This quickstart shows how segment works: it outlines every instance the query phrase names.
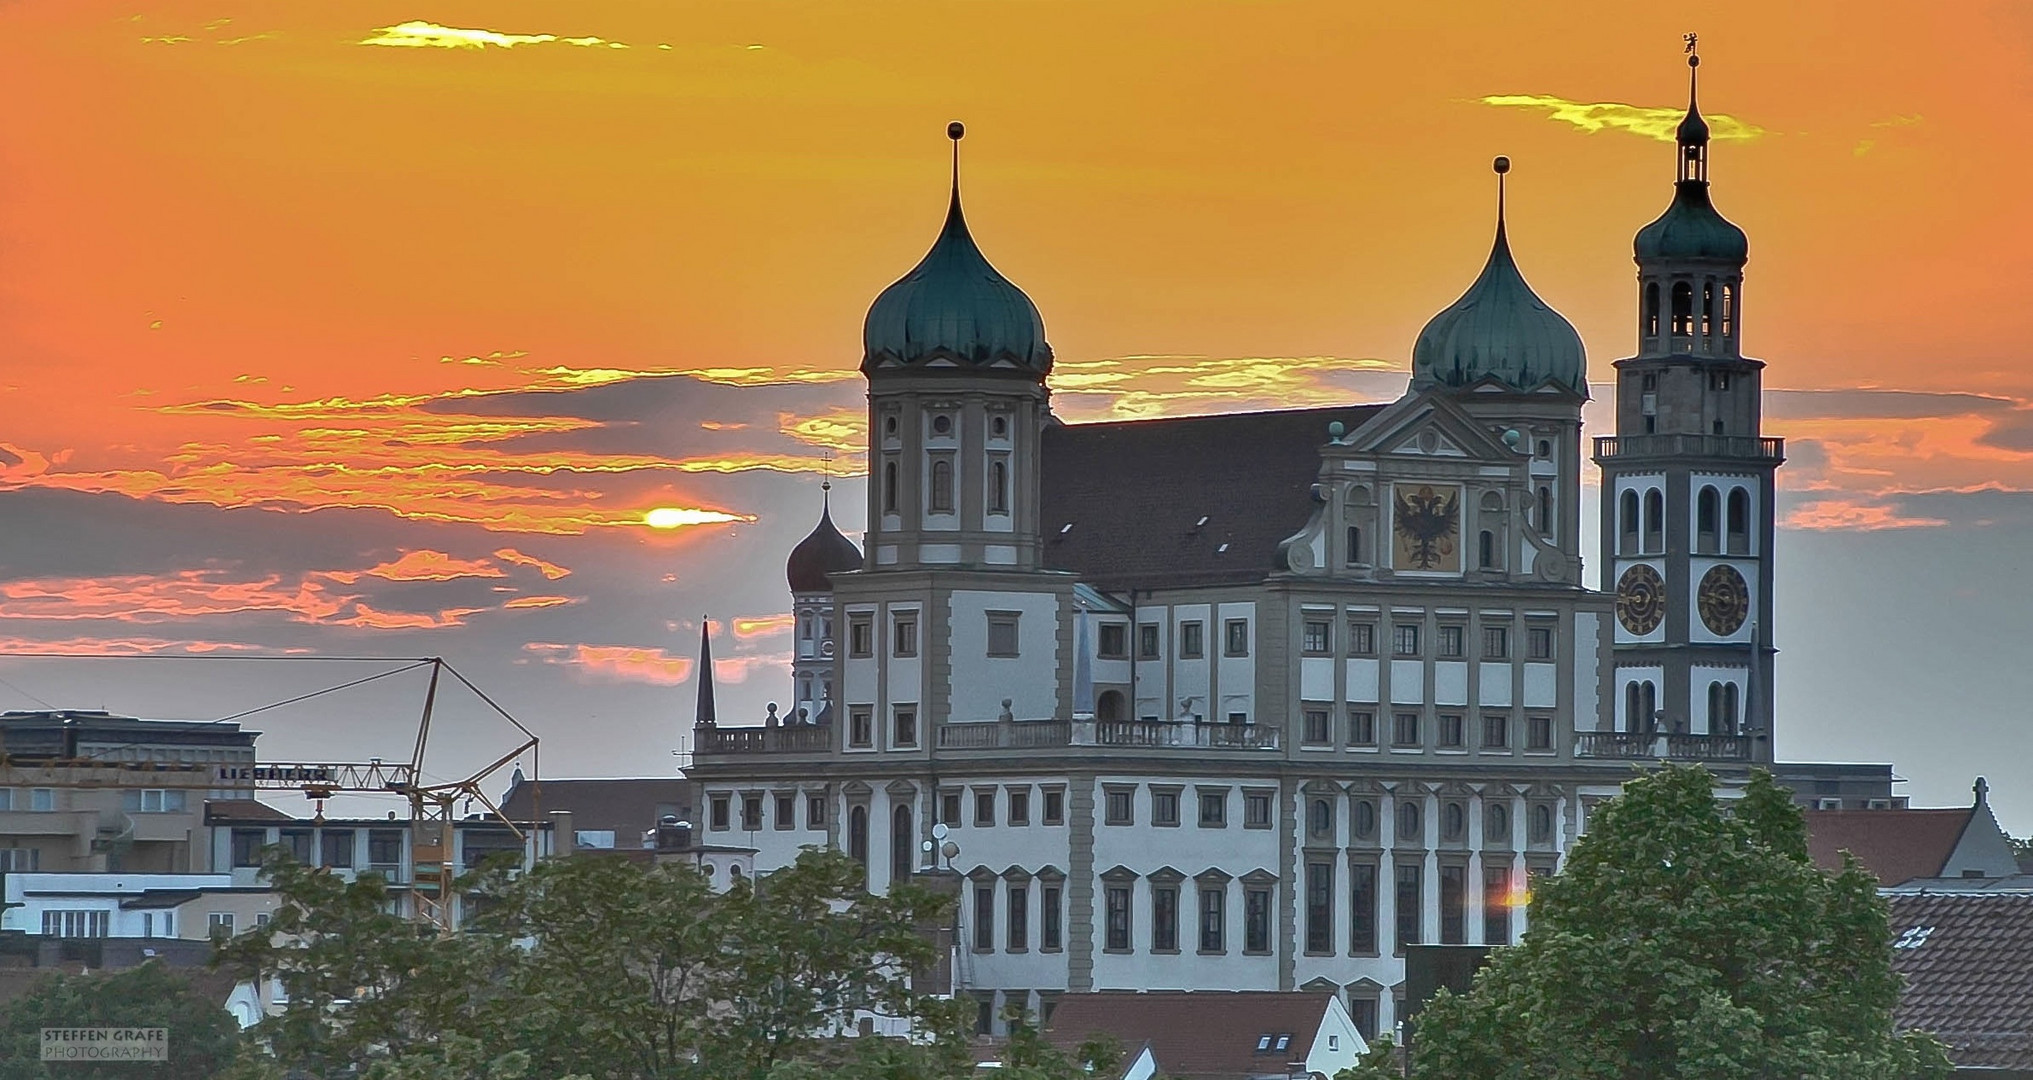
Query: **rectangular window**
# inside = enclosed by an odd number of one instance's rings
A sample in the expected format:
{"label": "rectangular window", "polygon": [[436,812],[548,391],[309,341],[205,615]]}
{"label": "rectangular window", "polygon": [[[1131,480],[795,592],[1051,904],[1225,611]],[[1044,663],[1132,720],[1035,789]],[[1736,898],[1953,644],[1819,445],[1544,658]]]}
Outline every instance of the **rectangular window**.
{"label": "rectangular window", "polygon": [[906,707],[898,706],[893,714],[892,746],[901,748],[916,747],[918,740],[915,706]]}
{"label": "rectangular window", "polygon": [[908,614],[898,614],[893,621],[892,655],[896,657],[913,657],[917,655],[917,621],[915,612]]}
{"label": "rectangular window", "polygon": [[780,794],[775,797],[775,817],[774,824],[777,829],[795,829],[795,797],[787,794]]}
{"label": "rectangular window", "polygon": [[43,915],[43,935],[50,937],[77,938],[102,938],[107,937],[110,919],[108,912],[101,910],[44,910]]}
{"label": "rectangular window", "polygon": [[1127,826],[1134,824],[1133,805],[1133,789],[1123,788],[1107,789],[1105,796],[1105,824],[1113,826]]}
{"label": "rectangular window", "polygon": [[30,792],[29,809],[34,812],[53,812],[56,808],[55,790],[51,788],[32,788]]}
{"label": "rectangular window", "polygon": [[1272,796],[1267,793],[1249,792],[1245,794],[1245,826],[1251,828],[1269,828],[1271,823]]}
{"label": "rectangular window", "polygon": [[1007,949],[1013,952],[1028,950],[1028,892],[1025,886],[1012,884],[1007,891],[1008,922],[1007,939]]}
{"label": "rectangular window", "polygon": [[1466,886],[1467,867],[1459,865],[1443,865],[1439,868],[1440,878],[1440,928],[1441,944],[1465,944]]}
{"label": "rectangular window", "polygon": [[1105,951],[1126,952],[1130,949],[1130,912],[1131,890],[1127,885],[1111,885],[1105,888]]}
{"label": "rectangular window", "polygon": [[280,831],[280,841],[295,861],[306,866],[314,865],[315,852],[313,846],[314,840],[312,831],[307,829],[285,829]]}
{"label": "rectangular window", "polygon": [[939,822],[952,826],[959,826],[964,824],[961,807],[962,793],[955,791],[946,791],[941,793],[939,807]]}
{"label": "rectangular window", "polygon": [[1249,623],[1244,619],[1230,619],[1224,623],[1224,655],[1231,657],[1247,656],[1249,652]]}
{"label": "rectangular window", "polygon": [[1104,623],[1099,628],[1097,653],[1099,657],[1105,659],[1127,659],[1127,625],[1122,623]]}
{"label": "rectangular window", "polygon": [[0,788],[0,811],[11,811],[15,809],[15,791],[10,788]]}
{"label": "rectangular window", "polygon": [[824,828],[827,820],[827,805],[825,797],[820,795],[808,796],[807,803],[807,815],[806,828],[814,830]]}
{"label": "rectangular window", "polygon": [[743,797],[741,805],[742,821],[742,829],[746,831],[756,831],[762,829],[762,800],[759,796],[749,795]]}
{"label": "rectangular window", "polygon": [[1306,902],[1305,917],[1306,951],[1310,954],[1321,954],[1331,952],[1333,948],[1332,909],[1333,867],[1329,862],[1309,862],[1306,867],[1305,896]]}
{"label": "rectangular window", "polygon": [[991,952],[994,947],[995,911],[995,887],[993,883],[979,883],[974,886],[973,937],[973,949],[978,952]]}
{"label": "rectangular window", "polygon": [[1041,888],[1041,949],[1055,952],[1062,947],[1061,930],[1061,887],[1054,885],[1046,885]]}
{"label": "rectangular window", "polygon": [[265,845],[266,839],[265,830],[236,828],[231,831],[231,852],[232,866],[236,868],[252,868],[261,866],[262,849]]}
{"label": "rectangular window", "polygon": [[1485,714],[1482,720],[1482,747],[1486,749],[1502,749],[1508,747],[1508,723],[1509,717],[1503,714]]}
{"label": "rectangular window", "polygon": [[1438,656],[1444,659],[1458,659],[1465,656],[1465,627],[1458,625],[1444,625],[1439,627]]}
{"label": "rectangular window", "polygon": [[730,799],[726,796],[714,796],[710,801],[710,827],[718,831],[730,828]]}
{"label": "rectangular window", "polygon": [[1026,787],[1015,787],[1008,790],[1008,804],[1007,823],[1012,826],[1027,826],[1030,822],[1030,790]]}
{"label": "rectangular window", "polygon": [[1379,1011],[1379,1002],[1377,998],[1360,997],[1351,999],[1349,1003],[1352,1022],[1365,1040],[1372,1040],[1378,1035]]}
{"label": "rectangular window", "polygon": [[1376,654],[1375,637],[1375,624],[1366,620],[1351,620],[1348,624],[1348,653],[1352,656],[1372,656]]}
{"label": "rectangular window", "polygon": [[1527,750],[1543,751],[1552,749],[1552,722],[1549,716],[1533,716],[1527,718]]}
{"label": "rectangular window", "polygon": [[1417,747],[1421,745],[1419,714],[1401,712],[1393,715],[1393,745],[1399,747]]}
{"label": "rectangular window", "polygon": [[1438,718],[1439,737],[1438,745],[1443,748],[1461,748],[1465,746],[1464,720],[1460,714],[1441,714]]}
{"label": "rectangular window", "polygon": [[1019,612],[989,612],[987,616],[987,656],[998,658],[1013,658],[1019,656]]}
{"label": "rectangular window", "polygon": [[1303,623],[1302,638],[1302,652],[1306,655],[1328,655],[1331,651],[1331,623],[1325,620],[1308,620]]}
{"label": "rectangular window", "polygon": [[1377,927],[1377,866],[1373,863],[1360,863],[1351,865],[1351,954],[1374,955],[1378,950]]}
{"label": "rectangular window", "polygon": [[208,936],[214,940],[229,939],[235,934],[235,917],[233,912],[210,912],[208,916]]}
{"label": "rectangular window", "polygon": [[1502,660],[1508,658],[1508,627],[1497,625],[1486,625],[1483,629],[1483,658],[1491,660]]}
{"label": "rectangular window", "polygon": [[1554,631],[1552,627],[1536,626],[1528,628],[1528,655],[1531,660],[1549,660],[1553,658],[1554,644]]}
{"label": "rectangular window", "polygon": [[1270,931],[1271,891],[1267,888],[1246,888],[1245,893],[1245,934],[1244,953],[1265,954],[1270,951]]}
{"label": "rectangular window", "polygon": [[1415,657],[1420,655],[1420,626],[1415,623],[1400,623],[1393,626],[1393,647],[1394,655],[1402,657]]}
{"label": "rectangular window", "polygon": [[1303,711],[1303,742],[1312,745],[1331,745],[1332,741],[1329,718],[1330,712],[1325,707],[1309,707]]}
{"label": "rectangular window", "polygon": [[1157,826],[1177,826],[1179,822],[1179,794],[1177,790],[1163,790],[1154,788],[1151,793],[1152,805],[1152,825]]}
{"label": "rectangular window", "polygon": [[328,829],[321,832],[322,856],[322,865],[326,867],[346,869],[354,865],[356,833],[349,829]]}
{"label": "rectangular window", "polygon": [[1225,826],[1226,792],[1218,792],[1202,791],[1198,797],[1198,824],[1204,828],[1217,828]]}
{"label": "rectangular window", "polygon": [[849,656],[853,658],[867,658],[872,656],[872,621],[867,615],[853,615],[849,621]]}
{"label": "rectangular window", "polygon": [[122,809],[128,812],[152,813],[181,812],[185,807],[185,792],[178,790],[152,789],[128,789],[122,792]]}
{"label": "rectangular window", "polygon": [[973,824],[977,827],[989,827],[995,825],[996,795],[994,789],[976,790],[974,797]]}
{"label": "rectangular window", "polygon": [[1349,744],[1356,746],[1375,746],[1377,742],[1375,718],[1374,712],[1367,710],[1350,710],[1348,714],[1349,726]]}
{"label": "rectangular window", "polygon": [[1203,953],[1220,953],[1224,951],[1226,886],[1205,887],[1199,891],[1199,951]]}
{"label": "rectangular window", "polygon": [[1043,792],[1042,822],[1046,826],[1064,825],[1064,793],[1055,789]]}
{"label": "rectangular window", "polygon": [[1177,931],[1178,927],[1178,890],[1177,886],[1164,885],[1152,887],[1152,915],[1151,948],[1153,952],[1169,953],[1178,951]]}
{"label": "rectangular window", "polygon": [[1510,944],[1511,870],[1506,866],[1486,866],[1484,889],[1484,944],[1498,946]]}
{"label": "rectangular window", "polygon": [[1178,654],[1181,659],[1198,659],[1204,657],[1203,624],[1197,620],[1179,623],[1179,643]]}
{"label": "rectangular window", "polygon": [[1395,866],[1396,877],[1394,898],[1397,946],[1421,943],[1423,893],[1420,866],[1415,863],[1400,863]]}
{"label": "rectangular window", "polygon": [[848,736],[850,748],[872,748],[872,712],[867,706],[850,708],[849,713]]}
{"label": "rectangular window", "polygon": [[1156,624],[1140,624],[1138,628],[1138,660],[1159,660],[1160,648],[1160,627]]}

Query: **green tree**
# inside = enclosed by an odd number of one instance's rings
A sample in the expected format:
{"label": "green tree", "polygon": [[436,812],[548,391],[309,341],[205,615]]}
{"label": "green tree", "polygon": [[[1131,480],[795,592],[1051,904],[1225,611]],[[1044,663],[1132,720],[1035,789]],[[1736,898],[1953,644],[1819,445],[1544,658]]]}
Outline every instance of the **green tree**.
{"label": "green tree", "polygon": [[1808,858],[1804,820],[1787,792],[1760,770],[1733,807],[1715,798],[1713,777],[1702,768],[1667,767],[1629,782],[1622,796],[1595,808],[1587,835],[1572,849],[1562,873],[1538,885],[1530,904],[1530,930],[1518,947],[1499,951],[1466,996],[1438,995],[1421,1013],[1412,1046],[1416,1074],[1460,1080],[1518,1080],[1556,1076],[1568,1080],[1929,1080],[1951,1071],[1943,1049],[1930,1035],[1897,1033],[1891,1021],[1900,983],[1891,968],[1887,911],[1871,877],[1852,861],[1841,873],[1823,873]]}
{"label": "green tree", "polygon": [[1381,1034],[1376,1038],[1370,1041],[1368,1051],[1352,1066],[1340,1070],[1332,1080],[1400,1080],[1403,1074],[1397,1058],[1396,1048],[1390,1035]]}
{"label": "green tree", "polygon": [[[244,1045],[238,1024],[219,1002],[194,991],[184,976],[153,960],[138,967],[114,973],[72,976],[54,973],[35,982],[29,992],[0,1008],[0,1080],[100,1080],[104,1078],[160,1078],[164,1080],[211,1080],[231,1070]],[[165,1063],[41,1063],[40,1030],[45,1027],[158,1027],[168,1029],[169,1061]]]}

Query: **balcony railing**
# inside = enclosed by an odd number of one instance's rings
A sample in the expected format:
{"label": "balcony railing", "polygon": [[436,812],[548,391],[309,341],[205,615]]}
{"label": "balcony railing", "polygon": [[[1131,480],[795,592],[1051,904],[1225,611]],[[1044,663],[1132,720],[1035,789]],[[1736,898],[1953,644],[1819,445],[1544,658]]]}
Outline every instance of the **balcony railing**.
{"label": "balcony railing", "polygon": [[1103,746],[1138,747],[1169,747],[1203,749],[1278,749],[1278,729],[1271,725],[1156,721],[1103,721],[1094,723],[1095,744]]}
{"label": "balcony railing", "polygon": [[739,754],[785,752],[824,752],[833,746],[834,728],[829,725],[805,725],[773,727],[703,728],[695,731],[695,754]]}
{"label": "balcony railing", "polygon": [[1640,732],[1577,732],[1576,757],[1611,759],[1710,761],[1750,761],[1752,756],[1752,737],[1740,735],[1644,734]]}
{"label": "balcony railing", "polygon": [[986,723],[953,723],[940,726],[937,730],[937,749],[998,749],[1070,746],[1072,739],[1072,725],[1064,721],[1009,721]]}
{"label": "balcony railing", "polygon": [[1780,461],[1784,460],[1784,439],[1774,437],[1686,434],[1654,434],[1595,438],[1595,454],[1596,458],[1688,456],[1718,457]]}

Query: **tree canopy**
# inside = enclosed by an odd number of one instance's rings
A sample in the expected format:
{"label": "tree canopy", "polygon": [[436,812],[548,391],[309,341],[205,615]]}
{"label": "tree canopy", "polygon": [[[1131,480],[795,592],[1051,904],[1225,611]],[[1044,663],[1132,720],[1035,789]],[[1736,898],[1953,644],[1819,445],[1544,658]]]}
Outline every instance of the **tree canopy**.
{"label": "tree canopy", "polygon": [[[27,993],[0,1007],[0,1080],[44,1080],[57,1077],[94,1080],[143,1076],[177,1080],[211,1080],[228,1072],[242,1048],[239,1027],[220,1002],[195,991],[182,975],[153,960],[135,968],[108,974],[65,975],[56,972],[36,981]],[[44,1064],[40,1060],[40,1030],[45,1027],[131,1027],[167,1029],[170,1060],[162,1064],[61,1062]]]}
{"label": "tree canopy", "polygon": [[1521,1080],[1556,1076],[1568,1080],[1925,1080],[1949,1075],[1946,1053],[1930,1035],[1896,1032],[1891,1019],[1900,984],[1892,969],[1887,909],[1872,878],[1852,860],[1842,872],[1824,873],[1809,859],[1804,819],[1788,792],[1758,770],[1739,800],[1718,800],[1713,776],[1701,767],[1668,767],[1630,781],[1621,796],[1593,808],[1587,834],[1571,849],[1561,873],[1538,884],[1530,900],[1530,929],[1518,946],[1498,951],[1466,995],[1440,994],[1420,1012],[1411,1046],[1414,1074],[1461,1080]]}

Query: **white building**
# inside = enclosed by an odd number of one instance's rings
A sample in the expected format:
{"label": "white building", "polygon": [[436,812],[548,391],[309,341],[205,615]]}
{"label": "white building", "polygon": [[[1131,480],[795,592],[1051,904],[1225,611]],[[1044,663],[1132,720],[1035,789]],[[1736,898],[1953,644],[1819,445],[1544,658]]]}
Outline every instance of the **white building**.
{"label": "white building", "polygon": [[[1619,436],[1597,446],[1611,505],[1645,477],[1634,546],[1620,546],[1618,514],[1606,514],[1602,551],[1617,562],[1616,595],[1586,587],[1580,524],[1586,360],[1576,331],[1524,283],[1501,219],[1481,275],[1418,336],[1409,390],[1392,403],[1072,426],[1050,415],[1044,322],[1029,298],[991,268],[967,230],[956,187],[944,229],[922,263],[876,299],[864,328],[871,468],[864,556],[824,516],[787,565],[798,623],[794,713],[760,727],[720,727],[703,692],[694,762],[707,841],[751,846],[765,871],[809,844],[836,845],[866,863],[875,889],[920,870],[933,824],[947,825],[964,878],[959,985],[979,997],[985,1023],[1011,1001],[1045,1009],[1062,992],[1121,989],[1332,990],[1367,1035],[1396,1020],[1407,943],[1509,944],[1518,937],[1529,879],[1556,870],[1591,801],[1614,793],[1637,759],[1707,761],[1727,777],[1769,763],[1771,478],[1782,448],[1757,432],[1757,362],[1740,356],[1742,237],[1707,202],[1706,129],[1690,108],[1672,208],[1639,236],[1641,312],[1664,287],[1676,313],[1619,367]],[[1777,767],[1825,796],[1889,795],[1886,767]]]}

